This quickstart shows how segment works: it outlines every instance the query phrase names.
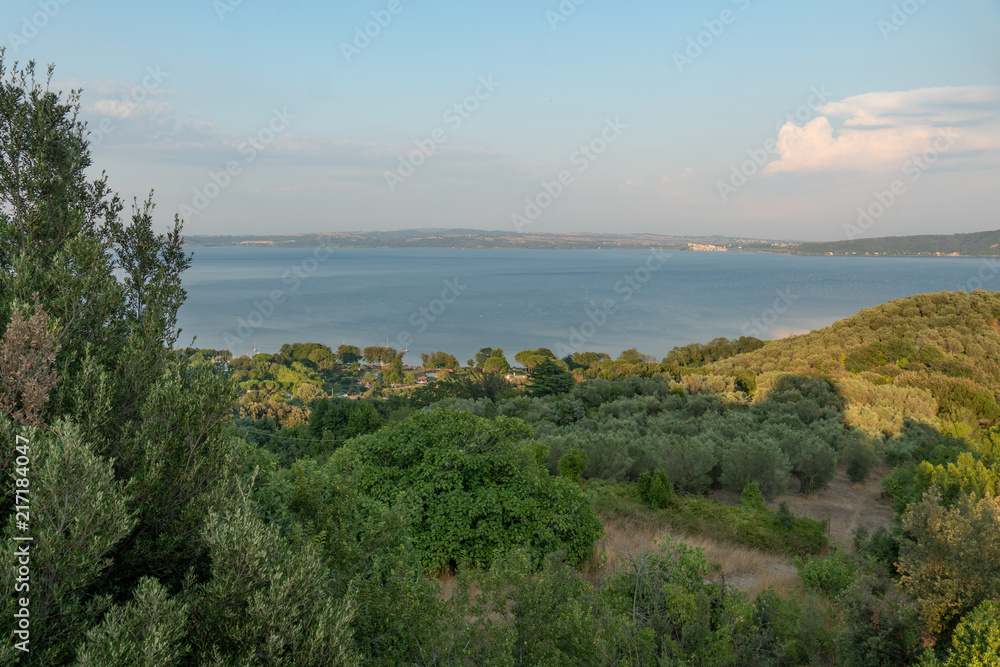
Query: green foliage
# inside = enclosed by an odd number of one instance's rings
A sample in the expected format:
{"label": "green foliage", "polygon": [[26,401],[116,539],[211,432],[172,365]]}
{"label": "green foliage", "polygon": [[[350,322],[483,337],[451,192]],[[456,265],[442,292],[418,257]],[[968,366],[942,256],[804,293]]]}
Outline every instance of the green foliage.
{"label": "green foliage", "polygon": [[673,487],[665,473],[659,469],[651,474],[647,471],[643,472],[637,483],[637,489],[641,499],[648,505],[655,509],[664,509],[674,506],[675,502]]}
{"label": "green foliage", "polygon": [[803,585],[809,590],[831,597],[836,597],[849,587],[853,582],[856,571],[855,562],[849,555],[833,551],[824,558],[807,556],[796,560],[796,566]]}
{"label": "green foliage", "polygon": [[751,337],[742,337],[731,341],[725,338],[717,338],[705,344],[693,344],[673,348],[663,360],[662,365],[665,370],[677,370],[681,368],[694,368],[703,366],[716,361],[759,349],[765,345],[764,341]]}
{"label": "green foliage", "polygon": [[556,395],[565,394],[573,388],[575,381],[572,375],[558,362],[547,356],[529,371],[529,378],[528,389],[531,394],[537,396]]}
{"label": "green foliage", "polygon": [[544,358],[554,358],[554,354],[546,348],[540,348],[536,350],[524,350],[516,354],[514,358],[517,363],[525,367],[530,369],[538,365]]}
{"label": "green foliage", "polygon": [[438,351],[430,354],[421,354],[422,365],[426,368],[443,369],[449,369],[457,372],[461,367],[457,359],[453,355]]}
{"label": "green foliage", "polygon": [[365,361],[370,364],[387,364],[397,357],[397,351],[390,347],[382,346],[368,346],[362,352],[362,356]]}
{"label": "green foliage", "polygon": [[905,536],[900,545],[899,571],[902,583],[917,599],[921,610],[921,617],[930,632],[937,634],[953,626],[955,621],[987,599],[1000,599],[1000,499],[993,497],[978,499],[973,496],[964,497],[951,509],[942,506],[940,494],[932,488],[921,501],[910,506],[902,520]]}
{"label": "green foliage", "polygon": [[182,659],[189,653],[190,647],[184,644],[189,606],[176,598],[171,598],[165,588],[152,578],[144,578],[136,586],[134,599],[126,604],[109,610],[99,624],[87,632],[86,638],[77,656],[78,667],[169,667],[182,664]]}
{"label": "green foliage", "polygon": [[349,479],[338,472],[332,462],[299,461],[287,469],[275,470],[256,493],[268,520],[283,527],[283,532],[293,549],[314,548],[331,575],[331,594],[338,598],[350,593],[357,602],[351,625],[355,643],[372,664],[392,665],[417,661],[422,645],[432,643],[442,612],[435,586],[424,576],[409,535],[399,514],[379,503],[374,503],[359,495]]}
{"label": "green foliage", "polygon": [[945,659],[941,662],[931,659],[920,664],[927,665],[938,665],[942,667],[989,667],[1000,663],[1000,605],[994,599],[983,602],[971,612],[964,616],[952,635],[952,643]]}
{"label": "green foliage", "polygon": [[[48,435],[34,429],[18,429],[0,413],[0,430],[6,437],[7,447],[14,447],[15,434],[28,438],[31,464],[27,499],[30,507],[32,541],[29,545],[30,591],[21,584],[16,589],[19,557],[12,546],[0,552],[0,583],[10,594],[0,597],[0,609],[5,619],[14,619],[16,590],[30,600],[30,650],[40,664],[59,664],[68,658],[82,634],[107,601],[92,600],[92,591],[113,566],[112,552],[136,525],[135,512],[129,507],[135,491],[116,480],[110,461],[100,457],[80,435],[78,428],[65,421],[57,422]],[[5,544],[22,546],[13,539],[24,534],[18,529],[13,503],[18,486],[14,474],[4,475]],[[18,654],[9,640],[0,649],[0,660],[11,665]]]}
{"label": "green foliage", "polygon": [[803,517],[792,517],[791,524],[779,514],[766,509],[760,510],[732,506],[700,499],[687,497],[667,519],[675,527],[693,534],[705,533],[717,538],[767,551],[792,555],[816,554],[827,546],[826,523]]}
{"label": "green foliage", "polygon": [[740,506],[752,510],[764,510],[764,499],[759,486],[756,481],[751,481],[744,487],[740,497]]}
{"label": "green foliage", "polygon": [[896,565],[899,559],[899,544],[902,532],[897,526],[891,533],[884,528],[878,528],[869,537],[867,529],[862,526],[856,530],[854,538],[855,551],[859,558],[866,559],[878,564],[881,568],[887,571],[895,571]]}
{"label": "green foliage", "polygon": [[570,449],[558,460],[558,467],[561,475],[566,478],[576,482],[580,481],[581,475],[587,466],[588,460],[586,452],[576,449]]}
{"label": "green foliage", "polygon": [[528,450],[531,457],[539,467],[540,469],[548,471],[550,460],[550,449],[545,445],[537,441],[533,441],[528,446]]}
{"label": "green foliage", "polygon": [[584,418],[586,414],[586,409],[582,402],[569,398],[563,398],[552,404],[552,407],[546,416],[558,425],[566,425],[580,420]]}
{"label": "green foliage", "polygon": [[842,454],[842,460],[846,465],[848,478],[855,483],[862,483],[866,481],[871,471],[879,461],[878,455],[870,444],[859,438],[852,441]]}
{"label": "green foliage", "polygon": [[513,665],[563,665],[568,667],[599,662],[601,637],[595,612],[596,602],[592,589],[573,569],[561,553],[551,554],[545,560],[538,576],[533,576],[531,562],[522,554],[516,553],[495,565],[484,581],[484,593],[494,598],[494,608],[501,609],[501,604],[509,605],[509,619],[505,625],[508,633],[510,657]]}
{"label": "green foliage", "polygon": [[787,456],[775,441],[763,438],[742,438],[731,445],[727,456],[723,459],[722,470],[719,480],[724,487],[734,492],[741,492],[749,482],[757,482],[761,491],[765,498],[773,498],[787,489],[791,465]]}
{"label": "green foliage", "polygon": [[834,644],[835,634],[832,627],[834,621],[812,598],[800,604],[794,596],[782,597],[769,588],[759,594],[753,604],[752,613],[743,619],[734,636],[737,658],[735,663],[743,667],[771,667],[777,665],[801,665],[830,664],[835,653]]}
{"label": "green foliage", "polygon": [[718,540],[748,546],[770,552],[794,556],[819,553],[828,545],[825,522],[789,515],[786,521],[779,514],[766,509],[756,510],[731,505],[695,496],[676,494],[674,505],[666,510],[652,510],[641,499],[637,485],[590,480],[587,487],[597,493],[596,506],[602,515],[612,514],[630,517],[639,523],[665,524],[679,532],[690,535],[706,535]]}
{"label": "green foliage", "polygon": [[480,364],[480,369],[484,372],[499,375],[504,375],[510,372],[511,369],[502,349],[497,348],[491,350],[490,356]]}
{"label": "green foliage", "polygon": [[225,515],[211,513],[202,532],[211,562],[211,577],[205,584],[187,580],[183,597],[191,602],[192,631],[189,637],[196,665],[214,661],[223,664],[273,664],[315,666],[360,664],[360,657],[353,646],[351,624],[356,602],[351,596],[339,599],[331,595],[330,580],[315,548],[308,544],[299,549],[290,549],[276,527],[264,524],[250,505],[234,505]]}
{"label": "green foliage", "polygon": [[842,624],[837,643],[840,663],[848,667],[892,667],[914,663],[919,655],[921,638],[919,614],[915,605],[898,587],[885,571],[869,569],[858,573],[854,581],[839,597],[838,606],[842,614]]}
{"label": "green foliage", "polygon": [[376,434],[358,438],[335,455],[341,469],[350,473],[361,491],[382,502],[400,507],[412,527],[415,547],[425,568],[432,571],[468,565],[488,566],[497,554],[521,547],[538,564],[546,554],[561,549],[574,562],[588,555],[602,529],[589,500],[576,485],[563,477],[552,477],[539,468],[521,443],[531,432],[521,421],[502,417],[490,422],[467,413],[439,410],[415,414],[404,421],[388,425]]}
{"label": "green foliage", "polygon": [[363,358],[362,351],[359,347],[345,344],[341,344],[336,351],[336,357],[339,363],[346,365],[348,365],[360,362]]}
{"label": "green foliage", "polygon": [[726,587],[705,583],[709,569],[708,563],[701,551],[667,538],[659,543],[657,551],[630,555],[605,584],[603,592],[613,610],[630,615],[637,628],[652,632],[655,639],[655,658],[661,664],[671,664],[677,661],[700,665],[734,665],[735,651],[733,636],[735,625],[749,606],[745,599],[730,593]]}

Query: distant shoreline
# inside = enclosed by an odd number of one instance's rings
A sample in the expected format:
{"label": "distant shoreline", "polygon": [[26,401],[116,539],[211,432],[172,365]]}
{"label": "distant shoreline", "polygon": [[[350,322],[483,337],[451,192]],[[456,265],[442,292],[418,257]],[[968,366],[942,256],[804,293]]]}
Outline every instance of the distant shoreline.
{"label": "distant shoreline", "polygon": [[700,237],[648,234],[564,233],[533,233],[460,229],[413,229],[396,231],[257,235],[202,235],[185,237],[184,245],[190,248],[221,247],[318,248],[360,249],[565,250],[635,250],[656,249],[695,252],[737,252],[770,253],[797,256],[960,258],[1000,258],[1000,230],[966,234],[905,236],[825,242],[809,242],[709,236]]}

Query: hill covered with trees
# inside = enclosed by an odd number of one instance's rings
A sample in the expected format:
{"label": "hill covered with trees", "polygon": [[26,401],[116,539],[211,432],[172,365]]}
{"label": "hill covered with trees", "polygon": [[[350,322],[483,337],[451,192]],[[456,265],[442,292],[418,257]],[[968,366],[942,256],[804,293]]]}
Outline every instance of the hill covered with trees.
{"label": "hill covered with trees", "polygon": [[864,238],[843,241],[803,243],[791,246],[782,250],[793,254],[832,255],[863,255],[916,256],[920,255],[943,256],[1000,257],[1000,230],[946,235],[921,235],[890,237]]}

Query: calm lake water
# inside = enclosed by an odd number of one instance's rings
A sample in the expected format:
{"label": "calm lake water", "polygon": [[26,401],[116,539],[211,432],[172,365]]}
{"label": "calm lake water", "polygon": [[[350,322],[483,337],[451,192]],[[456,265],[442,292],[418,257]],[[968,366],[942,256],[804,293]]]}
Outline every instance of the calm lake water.
{"label": "calm lake water", "polygon": [[335,347],[344,342],[362,347],[387,344],[408,351],[407,363],[419,363],[419,353],[441,350],[454,354],[463,363],[482,347],[501,347],[510,359],[521,349],[547,347],[559,354],[588,350],[617,354],[632,347],[661,359],[673,346],[743,335],[776,338],[821,328],[865,308],[899,297],[945,290],[1000,289],[1000,261],[958,258],[892,258],[802,257],[766,254],[624,251],[212,248],[195,248],[192,268],[183,275],[188,297],[178,316],[183,331],[177,344],[211,348],[228,349],[237,355],[253,351],[274,352],[285,342],[319,342]]}

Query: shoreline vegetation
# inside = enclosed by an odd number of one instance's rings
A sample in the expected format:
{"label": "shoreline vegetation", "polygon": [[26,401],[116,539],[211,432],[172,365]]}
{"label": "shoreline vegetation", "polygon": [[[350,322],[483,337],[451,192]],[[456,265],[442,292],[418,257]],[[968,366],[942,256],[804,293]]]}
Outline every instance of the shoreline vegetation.
{"label": "shoreline vegetation", "polygon": [[698,237],[649,234],[542,233],[523,233],[466,229],[411,229],[395,231],[343,232],[271,235],[253,235],[187,236],[184,240],[186,247],[251,247],[300,248],[315,247],[401,249],[457,249],[638,250],[652,248],[700,252],[764,252],[794,255],[829,256],[968,257],[1000,257],[1000,230],[948,235],[920,235],[823,242],[806,242],[713,236]]}

